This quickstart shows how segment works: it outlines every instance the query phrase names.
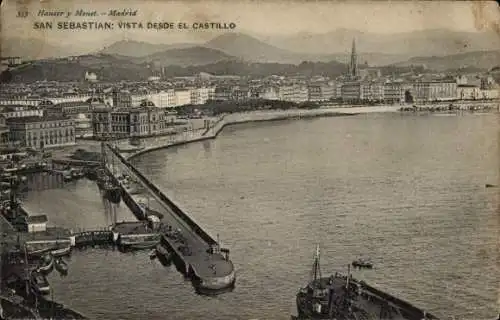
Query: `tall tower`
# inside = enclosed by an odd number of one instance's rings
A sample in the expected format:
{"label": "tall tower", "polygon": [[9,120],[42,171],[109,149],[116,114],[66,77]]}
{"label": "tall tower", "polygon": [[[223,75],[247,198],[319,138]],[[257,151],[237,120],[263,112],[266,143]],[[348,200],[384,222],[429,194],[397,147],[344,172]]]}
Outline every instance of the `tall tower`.
{"label": "tall tower", "polygon": [[349,76],[353,79],[357,78],[358,74],[358,70],[357,57],[355,40],[354,38],[352,44],[352,49],[351,54],[349,68]]}

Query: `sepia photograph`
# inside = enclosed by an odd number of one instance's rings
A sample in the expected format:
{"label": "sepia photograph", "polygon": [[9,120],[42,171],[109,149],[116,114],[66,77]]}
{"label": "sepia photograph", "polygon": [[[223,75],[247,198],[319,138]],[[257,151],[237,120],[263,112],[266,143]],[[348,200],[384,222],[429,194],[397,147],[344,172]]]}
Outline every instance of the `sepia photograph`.
{"label": "sepia photograph", "polygon": [[314,320],[500,320],[500,7],[496,1],[462,1],[148,0],[2,0],[0,14],[0,320],[23,319]]}

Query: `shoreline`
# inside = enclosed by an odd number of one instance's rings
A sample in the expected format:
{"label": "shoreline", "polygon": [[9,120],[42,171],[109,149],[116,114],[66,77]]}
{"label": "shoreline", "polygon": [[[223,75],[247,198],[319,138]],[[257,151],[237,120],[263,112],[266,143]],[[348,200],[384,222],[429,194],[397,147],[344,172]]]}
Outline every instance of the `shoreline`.
{"label": "shoreline", "polygon": [[[308,109],[304,110],[296,109],[272,111],[253,111],[249,112],[225,114],[215,122],[211,128],[202,133],[192,132],[189,137],[168,136],[164,137],[157,137],[152,141],[145,140],[145,147],[139,150],[131,148],[130,151],[124,149],[120,149],[120,153],[128,160],[130,160],[146,153],[161,149],[165,149],[191,143],[214,139],[222,132],[225,127],[239,124],[276,121],[295,120],[318,118],[335,117],[353,116],[361,114],[374,113],[399,112],[399,106],[381,106],[379,107],[367,107],[339,108],[330,108]],[[117,144],[117,148],[124,147],[132,147],[127,143],[121,144]]]}

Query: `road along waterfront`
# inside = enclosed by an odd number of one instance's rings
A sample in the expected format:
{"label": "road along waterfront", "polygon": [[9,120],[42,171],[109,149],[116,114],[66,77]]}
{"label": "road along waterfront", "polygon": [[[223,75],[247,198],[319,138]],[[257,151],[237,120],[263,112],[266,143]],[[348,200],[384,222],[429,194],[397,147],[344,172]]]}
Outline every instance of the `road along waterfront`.
{"label": "road along waterfront", "polygon": [[[323,251],[323,272],[340,270],[356,256],[370,255],[375,264],[375,271],[359,275],[370,283],[445,318],[454,314],[459,319],[486,319],[495,313],[498,270],[496,264],[496,189],[484,189],[485,182],[498,181],[497,115],[421,116],[392,113],[242,125],[226,128],[218,139],[145,154],[133,160],[141,171],[185,208],[203,227],[220,232],[221,241],[230,245],[238,275],[238,284],[234,292],[212,300],[196,296],[177,273],[148,260],[147,253],[125,255],[113,252],[89,251],[82,255],[76,253],[70,266],[71,276],[63,280],[51,279],[57,300],[92,317],[129,319],[163,317],[168,314],[170,319],[227,319],[242,318],[289,319],[289,314],[294,312],[294,295],[298,287],[307,281],[312,248],[320,241]],[[85,207],[52,210],[49,193],[34,192],[28,201],[40,202],[39,208],[53,221],[60,215],[83,221],[88,217],[90,224],[104,220],[99,201],[92,201],[96,210]],[[63,190],[66,197],[94,197],[97,187],[78,180],[72,190]],[[133,301],[129,308],[116,308],[116,301]]]}

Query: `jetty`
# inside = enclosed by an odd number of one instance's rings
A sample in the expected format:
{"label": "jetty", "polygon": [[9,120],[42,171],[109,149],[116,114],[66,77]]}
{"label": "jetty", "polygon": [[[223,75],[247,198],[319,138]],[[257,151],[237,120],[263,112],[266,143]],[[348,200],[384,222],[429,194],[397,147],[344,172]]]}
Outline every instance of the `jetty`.
{"label": "jetty", "polygon": [[[204,294],[215,294],[231,290],[235,283],[235,272],[233,264],[229,257],[229,249],[220,248],[219,242],[212,237],[171,199],[160,190],[120,154],[117,148],[108,144],[103,145],[103,160],[106,171],[112,177],[114,185],[120,187],[121,198],[139,220],[148,220],[148,210],[161,214],[161,222],[165,227],[162,232],[160,245],[171,257],[178,270],[186,277],[191,279],[197,292]],[[141,201],[141,196],[130,192],[123,180],[124,175],[142,186],[143,192],[155,200],[151,207],[145,208]]]}

